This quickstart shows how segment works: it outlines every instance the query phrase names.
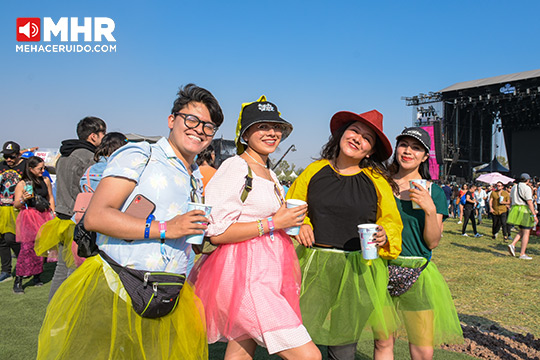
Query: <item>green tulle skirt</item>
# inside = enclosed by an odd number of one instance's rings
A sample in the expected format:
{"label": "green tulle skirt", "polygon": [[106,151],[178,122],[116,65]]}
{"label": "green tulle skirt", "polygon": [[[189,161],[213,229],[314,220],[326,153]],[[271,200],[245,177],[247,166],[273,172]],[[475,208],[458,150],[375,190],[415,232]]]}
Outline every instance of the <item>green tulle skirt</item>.
{"label": "green tulle skirt", "polygon": [[131,302],[116,272],[97,255],[86,260],[60,287],[47,307],[47,311],[38,339],[38,360],[51,359],[103,359],[192,360],[204,360],[208,358],[208,353],[203,305],[187,282],[184,286],[176,309],[168,315],[155,319],[143,318],[134,312]]}
{"label": "green tulle skirt", "polygon": [[527,205],[515,205],[511,207],[508,218],[506,223],[527,228],[531,228],[535,225],[534,216]]}
{"label": "green tulle skirt", "polygon": [[[461,327],[450,291],[444,279],[432,261],[422,272],[419,278],[406,293],[393,298],[396,309],[407,333],[409,343],[420,346],[436,346],[442,344],[463,344],[463,336]],[[415,268],[422,266],[427,260],[420,257],[400,257],[388,263],[404,267]]]}
{"label": "green tulle skirt", "polygon": [[302,272],[302,279],[300,301],[303,322],[314,342],[320,345],[343,345],[374,338],[386,338],[397,329],[398,318],[387,290],[388,274],[385,260],[379,259],[367,261],[362,258],[361,252],[349,252],[331,249],[313,248],[298,246],[297,251]]}

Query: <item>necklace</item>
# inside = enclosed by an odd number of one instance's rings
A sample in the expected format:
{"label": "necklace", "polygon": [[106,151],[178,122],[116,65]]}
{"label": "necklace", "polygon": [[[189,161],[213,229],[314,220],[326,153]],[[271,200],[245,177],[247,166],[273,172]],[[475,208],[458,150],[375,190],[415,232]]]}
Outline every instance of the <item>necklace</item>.
{"label": "necklace", "polygon": [[251,158],[254,161],[261,166],[263,166],[266,170],[268,167],[268,166],[262,163],[261,163],[251,156],[247,150],[245,152],[247,156]]}

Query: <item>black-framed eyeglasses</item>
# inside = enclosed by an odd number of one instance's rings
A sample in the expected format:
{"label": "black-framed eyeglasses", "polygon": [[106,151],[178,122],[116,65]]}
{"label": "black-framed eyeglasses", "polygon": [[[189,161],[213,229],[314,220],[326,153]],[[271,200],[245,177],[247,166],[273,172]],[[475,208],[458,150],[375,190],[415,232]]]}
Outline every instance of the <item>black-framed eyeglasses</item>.
{"label": "black-framed eyeglasses", "polygon": [[209,136],[213,136],[217,132],[218,128],[214,123],[209,122],[205,122],[201,120],[196,116],[191,114],[187,114],[176,112],[172,114],[178,117],[178,115],[183,117],[185,126],[189,129],[193,129],[198,127],[202,122],[203,126],[203,131],[205,135]]}

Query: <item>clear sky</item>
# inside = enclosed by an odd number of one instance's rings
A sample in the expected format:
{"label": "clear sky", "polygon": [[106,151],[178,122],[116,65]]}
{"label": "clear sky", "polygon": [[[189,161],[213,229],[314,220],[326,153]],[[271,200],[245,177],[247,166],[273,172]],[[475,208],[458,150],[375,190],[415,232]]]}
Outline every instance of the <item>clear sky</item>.
{"label": "clear sky", "polygon": [[[23,146],[58,147],[63,139],[76,138],[75,127],[78,120],[88,115],[99,116],[107,122],[109,131],[150,135],[167,135],[167,118],[179,86],[191,82],[209,89],[219,100],[225,115],[225,121],[216,136],[232,139],[242,102],[254,101],[263,94],[278,106],[283,116],[295,126],[293,133],[280,147],[275,157],[279,156],[293,143],[298,151],[286,155],[288,161],[304,167],[317,155],[329,136],[329,120],[334,113],[341,110],[360,112],[376,109],[384,114],[384,129],[393,144],[396,135],[412,122],[412,111],[400,98],[442,89],[455,83],[540,68],[539,22],[540,5],[539,1],[305,1],[137,1],[46,1],[27,0],[0,2],[0,112],[1,122],[0,143],[13,139]],[[116,53],[16,53],[16,19],[20,17],[52,17],[55,21],[62,17],[108,17],[115,21]]]}

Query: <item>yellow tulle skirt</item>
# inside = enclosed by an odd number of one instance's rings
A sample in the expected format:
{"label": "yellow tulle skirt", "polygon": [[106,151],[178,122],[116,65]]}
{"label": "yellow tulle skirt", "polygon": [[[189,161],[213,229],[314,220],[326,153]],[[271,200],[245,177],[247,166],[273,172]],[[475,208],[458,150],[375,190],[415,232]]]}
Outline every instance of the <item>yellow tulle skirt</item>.
{"label": "yellow tulle skirt", "polygon": [[154,360],[177,359],[208,359],[208,352],[203,307],[190,285],[186,283],[181,291],[179,303],[174,311],[169,315],[155,319],[144,318],[136,314],[131,305],[131,301],[116,273],[99,255],[86,260],[60,287],[50,303],[39,335],[37,359],[143,359]]}
{"label": "yellow tulle skirt", "polygon": [[71,219],[63,220],[57,217],[54,218],[41,226],[37,234],[34,249],[38,256],[49,256],[51,252],[58,251],[58,244],[63,245],[63,251],[62,256],[68,268],[76,268],[74,257],[71,250],[72,246],[75,224]]}
{"label": "yellow tulle skirt", "polygon": [[0,234],[9,233],[16,234],[16,219],[19,212],[12,206],[0,206]]}

